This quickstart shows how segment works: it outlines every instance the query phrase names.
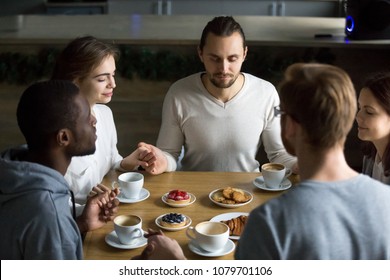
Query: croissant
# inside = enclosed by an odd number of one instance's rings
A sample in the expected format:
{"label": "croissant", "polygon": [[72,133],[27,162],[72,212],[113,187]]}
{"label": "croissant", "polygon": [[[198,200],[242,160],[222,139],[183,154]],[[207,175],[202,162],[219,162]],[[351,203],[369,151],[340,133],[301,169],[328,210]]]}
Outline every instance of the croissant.
{"label": "croissant", "polygon": [[226,221],[221,221],[221,222],[226,224],[229,228],[230,232],[230,235],[234,235],[238,236],[241,235],[248,218],[248,216],[242,215],[239,216]]}

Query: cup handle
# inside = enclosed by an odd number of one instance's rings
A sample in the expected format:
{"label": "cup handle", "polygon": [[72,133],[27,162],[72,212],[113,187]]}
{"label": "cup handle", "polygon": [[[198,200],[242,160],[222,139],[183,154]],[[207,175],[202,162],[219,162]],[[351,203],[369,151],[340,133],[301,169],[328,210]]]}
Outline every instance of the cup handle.
{"label": "cup handle", "polygon": [[139,238],[143,236],[143,230],[139,228],[136,228],[134,231],[134,232],[137,231],[139,232],[139,235],[134,237],[135,238]]}
{"label": "cup handle", "polygon": [[190,226],[191,227],[187,228],[186,233],[187,237],[191,239],[191,240],[195,240],[196,238],[190,234],[195,234],[194,231],[194,227]]}
{"label": "cup handle", "polygon": [[285,178],[289,177],[292,173],[292,169],[291,168],[287,168],[286,166],[286,170],[284,178]]}

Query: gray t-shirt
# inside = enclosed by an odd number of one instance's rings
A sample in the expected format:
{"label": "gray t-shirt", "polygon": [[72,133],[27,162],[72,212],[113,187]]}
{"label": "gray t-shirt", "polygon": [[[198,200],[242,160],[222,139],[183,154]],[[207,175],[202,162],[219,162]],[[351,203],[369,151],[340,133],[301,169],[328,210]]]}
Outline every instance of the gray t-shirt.
{"label": "gray t-shirt", "polygon": [[250,214],[248,222],[240,239],[235,254],[236,259],[329,259],[333,260],[348,259],[390,259],[390,187],[361,174],[348,180],[335,182],[304,181],[286,193],[253,210]]}

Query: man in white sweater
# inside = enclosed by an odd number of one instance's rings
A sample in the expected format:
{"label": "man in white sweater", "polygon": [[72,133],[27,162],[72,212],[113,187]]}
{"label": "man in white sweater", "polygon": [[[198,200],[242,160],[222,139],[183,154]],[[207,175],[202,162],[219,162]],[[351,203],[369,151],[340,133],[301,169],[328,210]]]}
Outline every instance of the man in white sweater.
{"label": "man in white sweater", "polygon": [[[173,171],[179,169],[177,164],[183,148],[184,152],[181,161],[181,170],[194,171],[213,171],[250,172],[259,171],[259,163],[256,159],[257,151],[263,143],[269,161],[282,163],[291,168],[297,160],[286,152],[281,140],[279,119],[275,119],[273,108],[279,104],[279,98],[276,89],[271,83],[246,73],[241,73],[241,67],[246,57],[248,49],[245,42],[245,35],[240,25],[231,17],[225,16],[215,18],[207,24],[203,31],[198,50],[199,57],[205,68],[205,72],[193,74],[174,83],[169,90],[164,101],[161,127],[156,146],[164,152],[157,152],[158,156],[156,163],[148,167],[147,171],[157,174],[167,171]],[[155,148],[148,145],[150,150]]]}

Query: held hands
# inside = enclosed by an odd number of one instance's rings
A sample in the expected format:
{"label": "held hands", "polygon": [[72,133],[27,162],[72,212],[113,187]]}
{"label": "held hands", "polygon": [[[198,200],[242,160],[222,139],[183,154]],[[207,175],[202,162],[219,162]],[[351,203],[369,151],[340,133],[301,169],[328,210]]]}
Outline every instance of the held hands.
{"label": "held hands", "polygon": [[142,142],[141,141],[138,145],[138,149],[142,149],[141,150],[145,149],[150,152],[144,155],[140,154],[140,160],[141,160],[145,163],[144,165],[140,164],[147,172],[153,175],[157,175],[162,173],[166,171],[168,166],[168,163],[166,157],[162,151],[158,148],[152,145]]}
{"label": "held hands", "polygon": [[121,163],[121,167],[126,170],[133,170],[137,167],[140,166],[144,169],[149,173],[153,175],[157,175],[162,173],[167,170],[168,163],[166,158],[164,154],[161,150],[154,146],[143,142],[140,142],[137,149],[127,157],[123,159]]}
{"label": "held hands", "polygon": [[77,219],[77,223],[79,227],[81,233],[97,229],[103,226],[109,221],[113,220],[118,210],[119,206],[119,201],[116,197],[119,193],[119,189],[110,189],[103,185],[100,184],[93,188],[91,192],[92,196],[88,197],[84,210],[81,215]]}
{"label": "held hands", "polygon": [[148,233],[145,234],[145,237],[148,238],[148,244],[147,246],[140,255],[133,258],[135,260],[184,260],[186,259],[182,250],[180,246],[175,239],[170,238],[166,236],[160,231],[155,231],[151,229],[148,229]]}
{"label": "held hands", "polygon": [[[152,145],[144,143],[145,142],[140,142],[137,149],[127,157],[123,159],[120,165],[120,167],[128,171],[133,170],[139,166],[143,168],[151,174],[156,175],[162,173],[166,170],[167,163],[164,155],[160,150]],[[162,166],[162,168],[165,159],[165,169],[160,171],[155,167]]]}

